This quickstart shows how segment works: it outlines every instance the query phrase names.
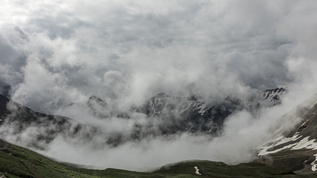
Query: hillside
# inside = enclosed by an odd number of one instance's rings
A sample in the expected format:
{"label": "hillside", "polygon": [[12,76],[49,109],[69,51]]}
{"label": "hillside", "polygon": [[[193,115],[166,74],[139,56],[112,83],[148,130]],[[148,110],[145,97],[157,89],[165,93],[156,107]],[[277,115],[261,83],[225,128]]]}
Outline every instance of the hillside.
{"label": "hillside", "polygon": [[[0,139],[0,176],[11,177],[117,177],[192,177],[295,177],[294,173],[290,172],[286,170],[273,168],[260,163],[246,163],[235,165],[228,165],[219,162],[205,161],[194,161],[178,163],[165,166],[153,172],[137,172],[115,169],[98,170],[79,168],[70,164],[60,163],[29,150],[18,146],[13,145]],[[312,176],[304,176],[308,178]]]}
{"label": "hillside", "polygon": [[295,172],[298,174],[307,174],[316,173],[316,160],[317,152],[316,148],[317,142],[316,143],[317,133],[317,104],[314,96],[311,100],[306,103],[302,104],[300,109],[301,115],[298,116],[301,121],[296,129],[290,131],[282,136],[268,143],[260,148],[259,156],[264,160],[269,160],[274,167],[284,168]]}

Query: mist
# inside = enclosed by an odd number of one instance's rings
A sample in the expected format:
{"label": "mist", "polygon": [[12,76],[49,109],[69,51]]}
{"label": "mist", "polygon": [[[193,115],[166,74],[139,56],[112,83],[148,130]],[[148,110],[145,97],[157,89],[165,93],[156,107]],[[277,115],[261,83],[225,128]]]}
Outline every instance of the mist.
{"label": "mist", "polygon": [[[282,98],[282,104],[271,108],[262,109],[255,115],[244,110],[233,114],[226,119],[222,135],[216,138],[188,133],[177,134],[169,137],[147,137],[142,140],[129,142],[114,148],[108,145],[95,147],[103,137],[96,137],[88,143],[81,140],[59,137],[55,138],[46,151],[36,150],[41,153],[63,161],[103,168],[113,167],[134,170],[147,170],[178,161],[198,159],[220,161],[230,164],[249,161],[255,158],[256,147],[299,123],[298,117],[281,117],[312,96],[317,92],[316,51],[316,1],[310,0],[306,1],[284,0],[274,1],[246,0],[238,1],[197,0],[153,1],[137,0],[132,2],[124,0],[108,1],[64,1],[14,0],[5,2],[0,8],[0,81],[10,86],[9,96],[15,101],[39,112],[70,117],[77,122],[95,126],[109,134],[117,132],[129,134],[135,123],[142,125],[151,124],[155,127],[165,123],[164,119],[145,118],[143,114],[133,114],[129,120],[112,117],[107,120],[95,117],[84,104],[92,96],[97,96],[106,102],[109,109],[129,113],[131,106],[142,105],[147,99],[161,92],[174,96],[197,96],[207,103],[218,103],[230,96],[245,99],[260,91],[285,86],[289,92]],[[26,141],[32,137],[33,132],[39,133],[41,129],[31,128],[21,135]],[[6,140],[25,146],[23,139],[16,140],[11,134],[1,135]],[[276,130],[282,131],[274,134]]]}

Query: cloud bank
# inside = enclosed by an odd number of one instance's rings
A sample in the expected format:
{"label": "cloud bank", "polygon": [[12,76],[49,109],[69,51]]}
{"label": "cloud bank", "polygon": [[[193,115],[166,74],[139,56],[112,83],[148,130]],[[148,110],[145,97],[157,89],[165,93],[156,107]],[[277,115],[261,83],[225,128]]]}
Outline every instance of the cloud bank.
{"label": "cloud bank", "polygon": [[[255,91],[287,85],[290,91],[279,111],[275,109],[264,112],[256,120],[244,112],[232,116],[225,129],[224,136],[211,142],[202,137],[193,137],[189,135],[182,135],[172,141],[157,139],[146,141],[138,147],[132,143],[108,152],[101,150],[89,158],[82,159],[91,161],[86,164],[102,166],[112,166],[133,169],[139,169],[151,162],[150,167],[157,166],[170,162],[188,159],[209,159],[225,161],[245,161],[253,157],[248,155],[256,145],[266,138],[263,134],[280,122],[277,118],[302,101],[313,95],[316,91],[317,73],[315,69],[316,63],[316,21],[317,13],[314,8],[317,2],[312,0],[304,1],[287,0],[273,1],[244,0],[240,1],[197,0],[153,1],[138,0],[132,2],[124,0],[110,1],[66,1],[12,0],[4,3],[0,8],[0,80],[10,85],[12,99],[37,111],[63,115],[75,118],[86,115],[77,113],[80,109],[74,109],[72,104],[85,102],[90,96],[95,95],[110,103],[119,110],[128,110],[131,105],[141,104],[150,97],[160,92],[164,92],[176,96],[184,96],[197,95],[209,102],[221,101],[228,96],[246,96]],[[61,137],[52,147],[48,154],[58,158],[66,158],[57,150],[62,150]],[[69,157],[69,161],[82,162],[79,156],[91,150],[81,145],[78,152]],[[123,160],[128,153],[131,159],[115,163],[113,160]],[[104,155],[106,162],[96,160],[100,155]],[[238,158],[233,157],[242,150],[246,151]],[[239,139],[234,151],[230,145]],[[76,146],[65,144],[65,151]],[[234,153],[231,158],[225,157],[229,153]],[[133,164],[140,159],[140,165]],[[183,148],[187,148],[182,152],[177,151]],[[155,155],[162,156],[160,161]],[[250,141],[243,139],[250,136]],[[163,157],[161,150],[166,150]],[[228,150],[221,152],[225,146]]]}

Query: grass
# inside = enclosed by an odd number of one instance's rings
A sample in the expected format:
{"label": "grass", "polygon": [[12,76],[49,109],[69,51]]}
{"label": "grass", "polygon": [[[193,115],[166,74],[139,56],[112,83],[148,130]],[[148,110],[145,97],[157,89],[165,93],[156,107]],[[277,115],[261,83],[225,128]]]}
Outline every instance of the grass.
{"label": "grass", "polygon": [[13,145],[2,140],[0,140],[0,176],[3,175],[6,177],[44,177],[165,177],[159,174],[151,173],[147,173],[128,171],[116,169],[97,170],[89,169],[78,168],[63,164],[52,160],[34,152],[24,148],[17,146]]}
{"label": "grass", "polygon": [[[168,177],[177,178],[206,177],[228,177],[226,178],[235,177],[297,177],[294,173],[282,167],[278,168],[273,168],[264,164],[252,162],[253,163],[246,163],[235,165],[227,165],[221,162],[203,161],[197,161],[183,162],[165,166],[153,172],[136,172],[117,169],[112,169],[98,170],[78,168],[65,164],[59,163],[34,152],[24,148],[10,144],[0,139],[0,176],[10,177],[14,178],[19,177],[31,178],[32,177],[88,177],[86,178],[95,177],[124,178],[129,177],[152,178]],[[287,156],[285,155],[279,155],[280,162],[276,162],[279,166]],[[194,166],[198,166],[199,170],[202,176],[195,174]],[[307,177],[316,177],[313,175],[308,175]]]}
{"label": "grass", "polygon": [[240,177],[278,177],[291,176],[294,174],[291,172],[287,172],[283,170],[273,168],[264,164],[252,162],[253,163],[244,163],[236,165],[227,165],[223,163],[219,162],[205,161],[195,161],[193,162],[185,162],[174,165],[168,167],[164,167],[157,171],[154,171],[157,173],[175,175],[184,173],[194,176],[194,166],[198,166],[199,170],[202,175],[201,177],[225,177],[229,178]]}

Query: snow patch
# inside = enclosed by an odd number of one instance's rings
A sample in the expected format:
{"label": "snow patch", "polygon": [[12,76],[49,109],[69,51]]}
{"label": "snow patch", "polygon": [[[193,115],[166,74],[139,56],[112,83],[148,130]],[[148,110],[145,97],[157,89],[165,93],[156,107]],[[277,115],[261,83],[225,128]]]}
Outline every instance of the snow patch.
{"label": "snow patch", "polygon": [[201,175],[201,172],[200,174],[198,166],[194,166],[194,169],[197,171],[195,172],[197,175]]}
{"label": "snow patch", "polygon": [[201,115],[205,115],[204,114],[206,111],[206,104],[201,105],[198,109],[201,109],[197,112],[200,113]]}
{"label": "snow patch", "polygon": [[303,123],[301,126],[301,127],[305,125],[306,125],[306,124],[308,121],[308,119],[304,122]]}
{"label": "snow patch", "polygon": [[317,103],[316,101],[313,105],[311,105],[309,109],[313,108]]}
{"label": "snow patch", "polygon": [[294,137],[287,138],[282,136],[274,140],[272,145],[261,147],[260,150],[261,150],[258,155],[261,156],[273,153],[275,153],[288,148],[292,148],[292,147],[297,145],[299,143],[294,143],[272,151],[266,151],[276,146],[284,144],[289,142],[299,140],[297,139],[301,138],[301,137],[297,131],[293,136]]}
{"label": "snow patch", "polygon": [[298,143],[293,143],[295,144],[286,145],[286,146],[272,151],[268,151],[271,147],[272,149],[272,146],[264,147],[263,148],[259,153],[259,154],[257,155],[262,156],[269,154],[276,153],[282,150],[289,148],[291,148],[297,144]]}
{"label": "snow patch", "polygon": [[[265,146],[260,148],[260,152],[257,154],[260,156],[278,152],[282,150],[290,148],[290,150],[295,150],[306,149],[317,150],[317,144],[316,139],[309,140],[309,136],[306,137],[300,140],[299,139],[303,136],[299,136],[297,132],[293,137],[289,138],[281,137],[275,140],[275,143],[269,146]],[[287,145],[278,149],[273,150],[271,151],[267,151],[270,149],[288,142],[292,142],[290,141],[297,141],[297,142],[290,144]]]}
{"label": "snow patch", "polygon": [[290,149],[293,150],[297,150],[305,148],[308,149],[316,150],[317,148],[317,143],[315,141],[317,140],[313,139],[311,140],[307,139],[310,137],[308,136],[298,142],[297,145]]}
{"label": "snow patch", "polygon": [[315,158],[315,160],[310,164],[312,165],[311,170],[315,172],[317,169],[316,160],[317,162],[317,154],[314,154]]}

